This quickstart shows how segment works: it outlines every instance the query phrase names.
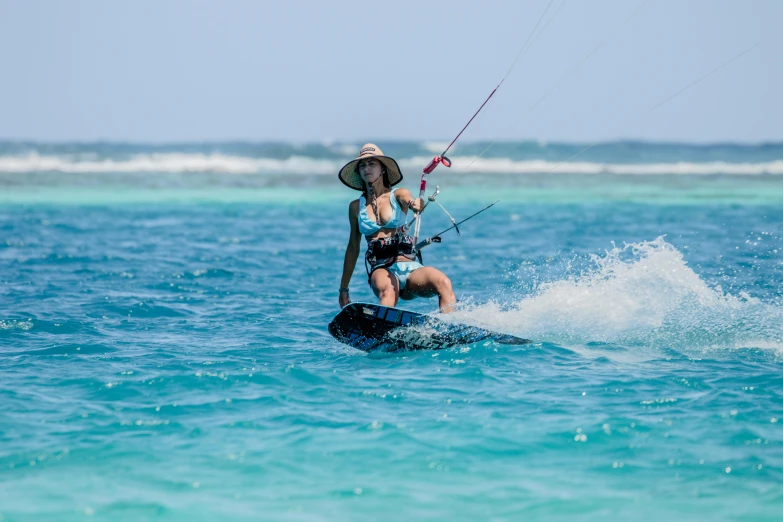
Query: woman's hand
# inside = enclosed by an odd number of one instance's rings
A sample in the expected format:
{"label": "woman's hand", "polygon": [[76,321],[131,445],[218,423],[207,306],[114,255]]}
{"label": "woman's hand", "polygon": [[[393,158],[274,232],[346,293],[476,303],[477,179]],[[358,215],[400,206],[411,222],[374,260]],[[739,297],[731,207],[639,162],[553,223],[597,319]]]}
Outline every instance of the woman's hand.
{"label": "woman's hand", "polygon": [[349,295],[349,292],[345,291],[346,292],[340,292],[339,295],[339,303],[341,308],[343,308],[349,304],[351,303]]}
{"label": "woman's hand", "polygon": [[413,199],[408,202],[408,206],[412,211],[416,213],[420,213],[423,210],[424,206],[424,202],[423,198],[416,198],[418,199]]}

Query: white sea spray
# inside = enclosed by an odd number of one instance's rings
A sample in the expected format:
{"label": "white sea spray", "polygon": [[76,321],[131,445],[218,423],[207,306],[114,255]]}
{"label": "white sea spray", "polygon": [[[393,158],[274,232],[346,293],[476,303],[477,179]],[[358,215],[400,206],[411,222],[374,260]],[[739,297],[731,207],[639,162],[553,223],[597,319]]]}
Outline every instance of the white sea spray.
{"label": "white sea spray", "polygon": [[591,255],[591,267],[557,280],[541,283],[529,294],[520,296],[510,304],[503,306],[495,302],[472,306],[456,313],[452,318],[538,340],[564,343],[621,343],[627,345],[670,346],[688,346],[690,350],[717,347],[755,347],[783,350],[783,308],[774,303],[763,302],[747,294],[733,295],[707,283],[686,262],[682,253],[660,236],[655,240],[616,246],[601,255]]}

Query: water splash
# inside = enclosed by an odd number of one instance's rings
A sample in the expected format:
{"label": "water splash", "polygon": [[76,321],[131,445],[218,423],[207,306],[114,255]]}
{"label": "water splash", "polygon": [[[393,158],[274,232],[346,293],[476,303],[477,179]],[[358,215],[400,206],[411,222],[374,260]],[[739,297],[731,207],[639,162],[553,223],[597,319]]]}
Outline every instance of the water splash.
{"label": "water splash", "polygon": [[695,349],[756,347],[783,351],[783,307],[762,301],[743,293],[737,296],[726,293],[719,287],[710,285],[688,266],[680,251],[660,237],[654,240],[614,247],[602,256],[592,255],[589,267],[555,281],[540,283],[527,295],[505,306],[495,302],[469,307],[455,313],[453,319],[538,340],[567,344],[596,342]]}
{"label": "water splash", "polygon": [[30,319],[21,321],[17,320],[0,320],[0,329],[5,331],[12,330],[27,331],[33,328],[33,323]]}

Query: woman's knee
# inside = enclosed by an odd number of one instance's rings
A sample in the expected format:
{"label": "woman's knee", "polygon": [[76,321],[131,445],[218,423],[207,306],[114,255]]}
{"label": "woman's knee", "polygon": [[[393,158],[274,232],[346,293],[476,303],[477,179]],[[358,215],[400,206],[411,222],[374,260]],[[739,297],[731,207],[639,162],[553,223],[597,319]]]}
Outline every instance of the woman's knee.
{"label": "woman's knee", "polygon": [[452,284],[450,280],[446,275],[441,273],[434,281],[436,289],[440,292],[448,291],[452,291]]}

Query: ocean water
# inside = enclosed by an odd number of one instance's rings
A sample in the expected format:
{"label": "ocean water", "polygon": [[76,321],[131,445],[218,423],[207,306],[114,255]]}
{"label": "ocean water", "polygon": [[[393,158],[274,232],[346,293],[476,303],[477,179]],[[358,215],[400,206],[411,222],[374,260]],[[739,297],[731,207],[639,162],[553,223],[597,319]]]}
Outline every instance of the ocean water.
{"label": "ocean water", "polygon": [[[337,292],[348,231],[346,206],[355,194],[337,182],[336,171],[361,144],[46,144],[6,142],[0,153],[0,520],[599,520],[780,520],[783,502],[783,145],[585,144],[508,143],[467,145],[456,152],[452,170],[439,167],[430,177],[430,187],[441,186],[440,202],[458,219],[499,198],[498,204],[423,251],[425,260],[450,275],[461,305],[453,319],[534,339],[528,347],[481,344],[445,350],[370,357],[332,340],[325,327],[338,308]],[[439,143],[380,143],[386,152],[399,160],[411,190]],[[422,232],[430,235],[451,225],[440,209],[425,212]],[[355,301],[374,301],[360,265],[350,286]],[[435,299],[400,303],[427,314],[438,306]]]}

